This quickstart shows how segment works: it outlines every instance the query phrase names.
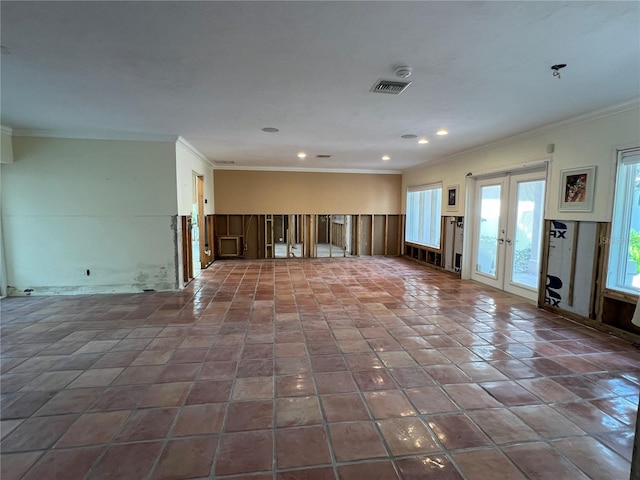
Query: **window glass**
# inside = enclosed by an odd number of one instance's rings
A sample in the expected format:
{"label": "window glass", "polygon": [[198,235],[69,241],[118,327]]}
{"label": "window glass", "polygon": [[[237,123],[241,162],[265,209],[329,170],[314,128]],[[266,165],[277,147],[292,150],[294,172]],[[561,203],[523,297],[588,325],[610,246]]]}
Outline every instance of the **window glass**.
{"label": "window glass", "polygon": [[612,234],[608,240],[610,249],[609,258],[609,266],[607,274],[607,287],[613,289],[634,293],[640,293],[640,149],[624,150],[619,153],[612,223]]}
{"label": "window glass", "polygon": [[405,240],[408,242],[422,245],[438,249],[440,249],[442,188],[440,184],[409,188],[407,193],[406,226]]}

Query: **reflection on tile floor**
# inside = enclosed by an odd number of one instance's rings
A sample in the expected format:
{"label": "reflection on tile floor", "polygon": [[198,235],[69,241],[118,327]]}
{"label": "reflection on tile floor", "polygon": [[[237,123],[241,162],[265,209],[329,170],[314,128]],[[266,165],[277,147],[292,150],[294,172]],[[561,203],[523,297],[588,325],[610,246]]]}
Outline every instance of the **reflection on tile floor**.
{"label": "reflection on tile floor", "polygon": [[1,422],[1,479],[252,479],[550,479],[628,479],[640,382],[640,353],[629,343],[554,316],[512,296],[424,268],[406,260],[387,258],[216,262],[182,292],[90,296],[10,298],[2,301]]}

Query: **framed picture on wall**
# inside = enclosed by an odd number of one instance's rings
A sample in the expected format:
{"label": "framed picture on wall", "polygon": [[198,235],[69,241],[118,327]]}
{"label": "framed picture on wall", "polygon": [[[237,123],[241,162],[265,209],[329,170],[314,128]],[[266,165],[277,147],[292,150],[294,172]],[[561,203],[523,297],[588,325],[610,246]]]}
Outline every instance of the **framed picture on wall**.
{"label": "framed picture on wall", "polygon": [[561,171],[560,186],[559,211],[580,211],[589,212],[593,210],[594,191],[596,167],[594,166],[580,168]]}
{"label": "framed picture on wall", "polygon": [[447,186],[447,197],[446,210],[456,210],[458,205],[458,190],[459,186],[457,185]]}

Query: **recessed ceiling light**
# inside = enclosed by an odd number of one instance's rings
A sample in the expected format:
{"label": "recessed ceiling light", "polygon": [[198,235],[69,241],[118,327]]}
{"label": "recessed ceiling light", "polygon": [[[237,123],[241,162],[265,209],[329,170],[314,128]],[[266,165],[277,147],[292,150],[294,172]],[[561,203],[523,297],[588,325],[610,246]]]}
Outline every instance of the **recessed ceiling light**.
{"label": "recessed ceiling light", "polygon": [[303,159],[307,157],[305,156],[307,156],[305,152],[300,152],[297,154],[298,158]]}
{"label": "recessed ceiling light", "polygon": [[401,138],[406,139],[412,139],[417,138],[417,135],[413,134],[405,134],[401,136]]}
{"label": "recessed ceiling light", "polygon": [[447,130],[443,129],[439,129],[436,133],[437,135],[442,136],[447,135],[449,132]]}
{"label": "recessed ceiling light", "polygon": [[388,155],[383,155],[382,158],[383,161],[387,161],[390,160],[391,157]]}
{"label": "recessed ceiling light", "polygon": [[429,143],[429,140],[425,138],[420,138],[418,141],[419,144],[425,144]]}
{"label": "recessed ceiling light", "polygon": [[266,128],[262,128],[263,133],[264,132],[271,133],[275,133],[279,132],[279,129],[274,127],[264,127]]}

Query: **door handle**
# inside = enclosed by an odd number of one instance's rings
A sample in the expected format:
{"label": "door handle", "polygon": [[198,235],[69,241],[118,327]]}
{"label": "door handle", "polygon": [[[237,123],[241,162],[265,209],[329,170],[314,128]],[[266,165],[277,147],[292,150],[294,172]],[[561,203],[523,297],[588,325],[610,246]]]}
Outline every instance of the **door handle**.
{"label": "door handle", "polygon": [[504,238],[498,238],[498,242],[502,244],[506,241],[505,240]]}
{"label": "door handle", "polygon": [[511,239],[507,239],[506,242],[506,243],[510,245],[512,242],[512,240]]}

